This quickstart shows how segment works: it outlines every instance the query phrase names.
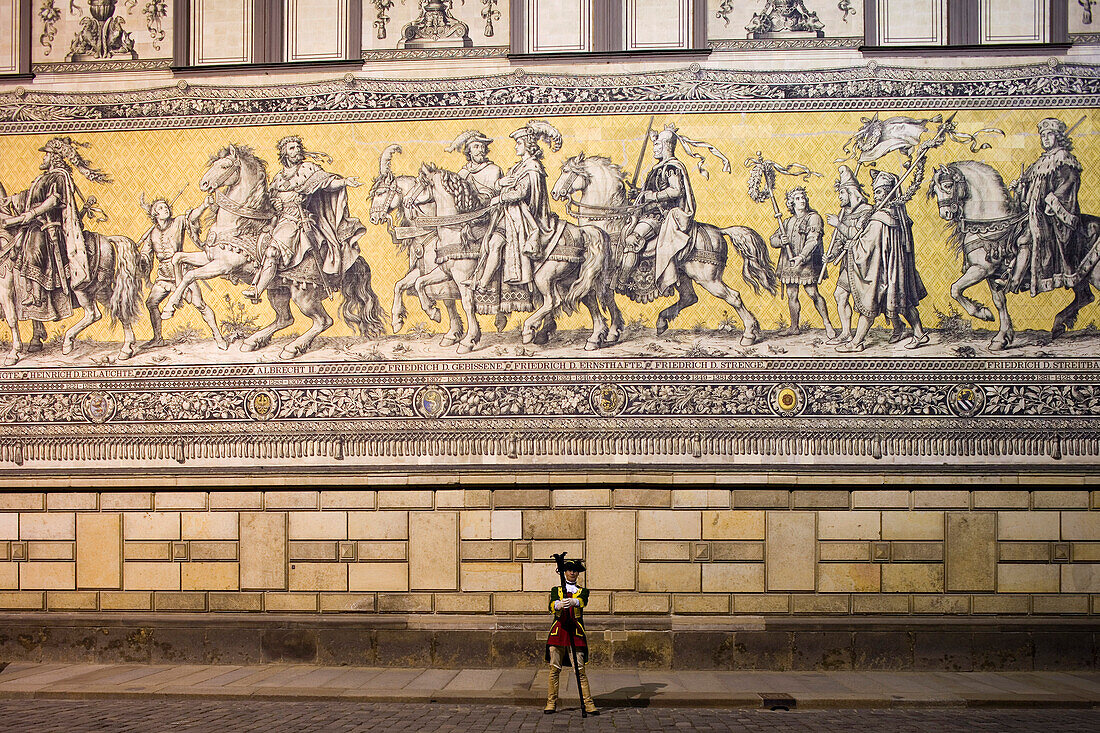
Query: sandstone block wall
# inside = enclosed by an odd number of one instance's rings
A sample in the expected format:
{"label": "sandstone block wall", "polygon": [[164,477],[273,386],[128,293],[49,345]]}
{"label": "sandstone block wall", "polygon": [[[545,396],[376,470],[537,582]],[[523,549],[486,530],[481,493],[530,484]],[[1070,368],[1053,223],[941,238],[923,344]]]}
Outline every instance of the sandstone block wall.
{"label": "sandstone block wall", "polygon": [[557,580],[549,554],[565,550],[589,563],[590,615],[671,616],[702,627],[718,616],[988,616],[1086,617],[1100,613],[1100,492],[1085,490],[849,490],[592,488],[456,489],[418,490],[0,493],[0,610],[51,612],[355,613],[502,616],[545,613],[545,593]]}

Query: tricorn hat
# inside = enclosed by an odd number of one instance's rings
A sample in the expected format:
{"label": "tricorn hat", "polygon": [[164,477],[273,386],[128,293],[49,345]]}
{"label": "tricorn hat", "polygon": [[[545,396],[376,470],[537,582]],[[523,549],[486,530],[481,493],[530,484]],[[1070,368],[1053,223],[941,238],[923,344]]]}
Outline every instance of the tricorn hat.
{"label": "tricorn hat", "polygon": [[579,559],[571,559],[565,561],[562,566],[564,570],[568,571],[585,572],[585,567],[583,561]]}

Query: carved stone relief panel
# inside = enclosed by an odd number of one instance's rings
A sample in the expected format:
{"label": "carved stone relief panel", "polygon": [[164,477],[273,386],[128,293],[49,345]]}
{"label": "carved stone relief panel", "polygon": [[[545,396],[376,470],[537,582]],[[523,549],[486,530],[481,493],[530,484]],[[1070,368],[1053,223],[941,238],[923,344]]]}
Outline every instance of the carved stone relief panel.
{"label": "carved stone relief panel", "polygon": [[362,0],[363,19],[362,42],[364,58],[374,60],[421,58],[455,58],[503,56],[508,52],[510,15],[509,0],[381,0]]}
{"label": "carved stone relief panel", "polygon": [[[167,68],[172,56],[172,26],[174,19],[171,3],[164,0],[141,2],[134,0],[90,0],[86,4],[56,0],[35,0],[32,18],[32,63],[38,72],[75,71],[117,71],[127,69]],[[203,5],[200,0],[194,5]]]}

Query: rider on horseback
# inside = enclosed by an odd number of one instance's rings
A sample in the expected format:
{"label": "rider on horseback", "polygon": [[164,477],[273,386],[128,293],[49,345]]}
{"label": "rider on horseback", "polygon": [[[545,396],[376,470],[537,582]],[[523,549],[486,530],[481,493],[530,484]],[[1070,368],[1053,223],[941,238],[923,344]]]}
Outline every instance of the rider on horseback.
{"label": "rider on horseback", "polygon": [[[545,169],[541,161],[544,154],[539,142],[545,140],[554,152],[562,147],[562,135],[546,121],[531,121],[510,135],[516,142],[516,153],[519,159],[506,176],[499,179],[500,192],[491,197],[489,204],[493,207],[503,207],[505,238],[490,237],[486,249],[482,254],[475,273],[481,272],[475,285],[478,290],[487,290],[502,264],[504,284],[531,285],[535,261],[540,260],[547,244],[560,229],[558,217],[550,211]],[[495,215],[491,221],[498,221]]]}
{"label": "rider on horseback", "polygon": [[72,171],[75,166],[89,181],[104,183],[111,181],[105,172],[92,167],[76,148],[89,146],[66,137],[53,137],[41,149],[45,154],[40,168],[43,172],[34,181],[28,191],[13,196],[14,209],[23,211],[5,222],[5,227],[20,226],[14,246],[14,266],[28,282],[28,293],[22,305],[37,311],[40,318],[65,318],[72,312],[68,297],[72,290],[87,283],[90,277],[82,220],[83,216],[94,209],[94,197],[82,207],[79,201],[83,198],[73,180]]}
{"label": "rider on horseback", "polygon": [[1062,287],[1073,287],[1076,283],[1074,265],[1081,257],[1080,226],[1081,217],[1077,199],[1082,167],[1071,151],[1073,147],[1064,122],[1053,117],[1040,120],[1037,127],[1044,153],[1010,187],[1028,218],[1027,231],[1020,237],[1019,248],[1006,289],[1014,292],[1028,286],[1032,295]]}
{"label": "rider on horseback", "polygon": [[499,180],[503,177],[503,170],[489,159],[489,145],[493,140],[477,130],[468,130],[460,134],[446,149],[446,152],[460,151],[465,155],[467,162],[457,173],[461,177],[472,182],[476,188],[479,197],[485,203],[500,190]]}
{"label": "rider on horseback", "polygon": [[362,185],[355,177],[343,177],[324,171],[315,160],[331,161],[328,155],[304,150],[301,138],[293,135],[281,139],[276,145],[284,169],[273,178],[269,189],[276,215],[271,231],[260,240],[265,244],[263,261],[250,288],[242,294],[256,304],[278,272],[299,265],[310,252],[315,256],[323,291],[331,291],[333,284],[326,278],[333,277],[338,281],[358,257],[357,241],[366,231],[357,218],[351,217],[348,207],[346,188]]}
{"label": "rider on horseback", "polygon": [[[623,240],[624,251],[617,284],[628,282],[640,256],[653,255],[654,249],[651,245],[656,240],[656,249],[668,254],[662,259],[666,267],[670,267],[673,257],[687,246],[694,221],[696,203],[686,165],[674,155],[678,138],[677,128],[669,123],[660,133],[649,133],[653,143],[653,156],[658,162],[648,172],[641,191],[635,201],[643,207],[634,227]],[[664,290],[676,281],[674,271],[668,278],[660,268],[655,270]]]}

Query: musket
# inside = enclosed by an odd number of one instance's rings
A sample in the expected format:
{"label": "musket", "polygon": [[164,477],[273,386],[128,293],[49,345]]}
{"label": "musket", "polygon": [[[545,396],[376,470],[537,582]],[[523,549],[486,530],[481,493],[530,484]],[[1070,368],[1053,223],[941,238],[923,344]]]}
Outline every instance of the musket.
{"label": "musket", "polygon": [[646,149],[650,135],[652,131],[654,119],[654,115],[651,115],[646,133],[643,138],[643,144],[638,157],[630,185],[630,189],[636,189],[638,179],[643,162]]}
{"label": "musket", "polygon": [[[586,718],[588,713],[585,707],[581,685],[581,678],[577,660],[577,655],[574,634],[576,623],[572,608],[563,608],[560,612],[559,622],[567,634],[572,661],[577,681],[578,693],[581,699],[581,708],[582,718]],[[566,598],[567,592],[564,565],[564,559],[567,553],[563,551],[559,554],[553,554],[552,557],[556,562],[558,572],[561,585],[562,601]]]}

